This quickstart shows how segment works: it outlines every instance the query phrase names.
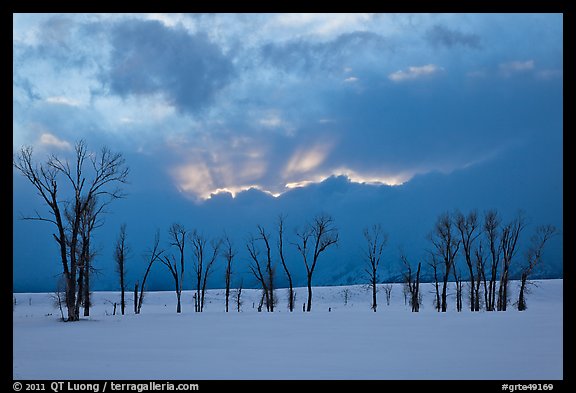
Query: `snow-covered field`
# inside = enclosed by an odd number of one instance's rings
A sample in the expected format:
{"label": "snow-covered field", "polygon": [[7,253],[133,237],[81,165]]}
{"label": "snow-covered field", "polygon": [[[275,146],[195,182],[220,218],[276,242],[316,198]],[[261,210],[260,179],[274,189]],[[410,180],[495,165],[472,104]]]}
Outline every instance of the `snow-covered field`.
{"label": "snow-covered field", "polygon": [[[128,294],[127,316],[112,315],[112,302],[119,302],[119,294],[110,292],[96,292],[91,317],[76,323],[62,323],[49,294],[15,294],[16,302],[13,313],[13,377],[17,379],[293,379],[563,379],[563,347],[562,280],[538,281],[528,298],[528,311],[518,312],[511,306],[508,312],[456,312],[451,297],[449,313],[439,314],[432,306],[432,285],[422,284],[424,299],[420,313],[412,313],[405,303],[401,285],[394,285],[390,307],[386,305],[384,290],[380,290],[378,313],[369,310],[370,294],[363,286],[315,288],[312,313],[302,313],[302,305],[306,298],[304,287],[298,289],[295,313],[286,312],[286,290],[278,290],[280,302],[275,313],[258,312],[253,306],[260,293],[255,290],[244,290],[242,312],[223,313],[223,290],[208,291],[204,313],[193,313],[192,292],[183,293],[183,314],[175,314],[175,292],[148,293],[140,315],[132,313],[132,295]],[[513,301],[518,283],[512,282]],[[348,304],[344,305],[345,289],[349,294]]]}

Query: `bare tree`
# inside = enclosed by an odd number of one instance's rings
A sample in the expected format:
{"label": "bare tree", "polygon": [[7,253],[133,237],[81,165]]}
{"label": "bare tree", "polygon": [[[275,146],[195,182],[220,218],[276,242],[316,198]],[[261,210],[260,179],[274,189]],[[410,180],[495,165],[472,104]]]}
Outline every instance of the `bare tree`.
{"label": "bare tree", "polygon": [[265,231],[263,227],[259,226],[258,227],[259,236],[258,239],[264,242],[266,250],[266,275],[268,295],[265,299],[270,303],[266,305],[270,312],[274,312],[274,307],[276,302],[275,297],[275,281],[274,283],[275,268],[272,263],[271,254],[270,239],[270,235]]}
{"label": "bare tree", "polygon": [[180,270],[178,272],[178,266],[175,258],[173,255],[167,256],[163,256],[161,261],[169,270],[175,282],[175,289],[177,297],[177,313],[181,313],[181,297],[184,273],[185,271],[185,248],[186,230],[181,224],[172,224],[169,229],[170,245],[177,248],[179,253]]}
{"label": "bare tree", "polygon": [[531,239],[531,244],[526,253],[526,257],[528,264],[522,269],[520,290],[517,305],[519,311],[523,311],[527,309],[525,296],[526,290],[526,286],[529,276],[535,267],[541,262],[543,250],[545,245],[551,237],[553,237],[557,232],[556,228],[552,225],[538,226],[535,233]]}
{"label": "bare tree", "polygon": [[427,263],[432,269],[433,273],[435,293],[435,296],[434,305],[438,313],[441,309],[441,304],[439,287],[438,274],[438,270],[439,262],[434,253],[430,253],[430,257],[431,261]]}
{"label": "bare tree", "polygon": [[387,305],[389,306],[391,301],[391,294],[393,287],[394,286],[390,283],[388,284],[386,284],[382,287],[384,288]]}
{"label": "bare tree", "polygon": [[447,286],[450,273],[451,270],[454,265],[455,259],[461,243],[461,240],[456,237],[452,226],[452,220],[449,213],[445,213],[440,215],[436,223],[434,232],[431,236],[431,240],[436,250],[436,252],[444,264],[444,272],[441,299],[441,311],[446,313],[447,307]]}
{"label": "bare tree", "polygon": [[350,298],[350,292],[349,288],[346,288],[342,290],[342,294],[344,302],[344,306],[347,306]]}
{"label": "bare tree", "polygon": [[[202,312],[204,308],[205,293],[208,279],[212,271],[222,243],[222,239],[217,239],[209,241],[205,236],[197,231],[193,231],[190,239],[193,247],[194,265],[196,291],[195,312]],[[210,250],[208,250],[208,244],[210,244]]]}
{"label": "bare tree", "polygon": [[223,255],[226,260],[225,279],[225,311],[228,312],[229,310],[229,302],[230,290],[232,271],[232,262],[236,252],[233,248],[232,243],[228,236],[224,236],[224,250]]}
{"label": "bare tree", "polygon": [[473,248],[475,240],[481,235],[478,219],[478,214],[476,210],[472,210],[466,217],[462,212],[457,211],[454,216],[454,223],[460,235],[462,249],[469,272],[470,292],[470,307],[471,311],[475,311],[475,306],[476,304],[474,286],[475,288],[475,281],[473,257]]}
{"label": "bare tree", "polygon": [[[456,288],[456,306],[457,312],[461,312],[463,307],[462,297],[463,289],[463,285],[460,273],[459,274],[458,268],[456,263],[454,263],[452,270],[455,284]],[[471,291],[473,291],[473,287],[472,286]]]}
{"label": "bare tree", "polygon": [[287,277],[289,285],[288,296],[288,308],[291,313],[294,309],[295,297],[295,293],[293,288],[293,284],[292,277],[286,263],[284,253],[284,243],[283,239],[284,231],[284,216],[280,215],[278,219],[278,249],[281,262],[282,265]]}
{"label": "bare tree", "polygon": [[[54,303],[54,307],[58,308],[60,312],[62,322],[67,320],[64,315],[63,306],[65,302],[65,282],[61,276],[57,281],[54,294],[52,296]],[[16,305],[16,299],[14,296],[14,305]]]}
{"label": "bare tree", "polygon": [[[86,208],[80,218],[79,241],[77,248],[77,262],[78,270],[77,289],[78,287],[75,309],[75,313],[79,315],[79,309],[81,305],[84,307],[84,316],[89,316],[91,303],[90,300],[90,279],[91,273],[95,270],[92,265],[92,261],[95,257],[95,253],[91,248],[92,231],[103,225],[103,221],[98,219],[106,204],[98,204],[97,199],[93,198],[92,200],[86,203]],[[70,204],[65,209],[65,216],[69,227],[74,223],[75,217]],[[71,241],[67,239],[68,247]]]}
{"label": "bare tree", "polygon": [[160,234],[158,230],[155,235],[154,244],[153,246],[147,254],[147,267],[140,288],[140,293],[138,298],[138,302],[136,314],[140,314],[143,302],[145,290],[145,284],[152,266],[158,259],[162,261],[161,257],[165,250],[160,250],[159,246],[160,238]]}
{"label": "bare tree", "polygon": [[488,303],[488,288],[485,271],[486,261],[487,259],[484,253],[483,246],[482,242],[480,242],[474,253],[476,266],[476,273],[475,298],[475,311],[480,311],[480,289],[481,283],[483,283],[484,303],[486,306]]}
{"label": "bare tree", "polygon": [[120,228],[120,232],[115,246],[114,253],[114,259],[116,262],[116,270],[119,276],[120,287],[121,293],[121,314],[125,316],[125,291],[126,287],[125,282],[125,263],[129,249],[128,245],[126,243],[126,224],[122,224]]}
{"label": "bare tree", "polygon": [[367,262],[367,266],[364,270],[367,276],[372,294],[372,301],[371,308],[375,313],[377,310],[377,284],[379,280],[379,266],[384,247],[387,242],[387,235],[383,230],[380,224],[375,224],[370,229],[365,228],[363,233],[366,240],[366,247],[364,251],[364,257]]}
{"label": "bare tree", "polygon": [[[85,141],[81,140],[75,144],[74,153],[74,160],[72,164],[67,160],[63,160],[53,153],[44,164],[33,163],[33,151],[31,147],[23,147],[14,158],[13,166],[25,176],[36,189],[38,194],[42,199],[48,208],[49,216],[43,216],[36,212],[34,216],[24,217],[25,219],[48,222],[56,226],[57,232],[53,236],[58,245],[66,287],[66,306],[68,314],[67,321],[79,321],[79,312],[77,291],[79,263],[78,259],[80,240],[81,218],[90,203],[97,198],[101,204],[108,204],[113,200],[123,196],[118,185],[126,183],[128,172],[123,156],[119,153],[113,153],[106,147],[102,148],[100,153],[88,153]],[[74,198],[70,199],[63,198],[59,191],[67,186]],[[70,210],[71,220],[66,221],[64,215],[67,205]]]}
{"label": "bare tree", "polygon": [[[311,312],[312,296],[312,279],[319,257],[326,249],[332,245],[337,244],[339,236],[338,231],[335,225],[334,220],[331,216],[325,214],[321,214],[314,217],[313,221],[309,224],[301,231],[296,233],[299,240],[296,246],[303,258],[307,274],[307,281],[308,295],[306,312]],[[309,255],[311,251],[313,255]]]}
{"label": "bare tree", "polygon": [[508,290],[509,271],[512,260],[516,253],[519,238],[526,225],[524,216],[521,211],[513,220],[502,228],[501,240],[502,246],[502,268],[499,289],[498,293],[497,308],[498,311],[506,311],[508,302]]}
{"label": "bare tree", "polygon": [[138,299],[139,283],[137,280],[134,287],[133,296],[133,300],[134,314],[137,314],[138,308]]}
{"label": "bare tree", "polygon": [[496,210],[490,210],[485,213],[484,224],[484,232],[489,245],[490,255],[490,276],[488,288],[488,292],[486,306],[486,311],[494,311],[496,308],[496,286],[498,266],[499,266],[502,252],[502,243],[500,239],[499,229],[501,221]]}
{"label": "bare tree", "polygon": [[240,312],[241,310],[242,302],[241,298],[243,286],[243,282],[241,281],[239,286],[236,291],[235,296],[237,312]]}
{"label": "bare tree", "polygon": [[421,263],[418,263],[415,277],[413,277],[412,268],[410,263],[405,255],[401,253],[401,260],[406,268],[406,272],[403,273],[404,282],[409,294],[410,294],[409,301],[411,306],[412,312],[419,312],[419,308],[421,304],[421,296],[419,287],[420,283],[420,279]]}
{"label": "bare tree", "polygon": [[266,277],[264,264],[260,260],[260,255],[261,251],[256,244],[257,238],[251,236],[248,240],[246,246],[251,259],[251,261],[249,265],[249,269],[252,274],[259,283],[262,289],[262,297],[259,308],[261,308],[261,305],[265,299],[268,309],[271,302],[269,297],[268,278]]}

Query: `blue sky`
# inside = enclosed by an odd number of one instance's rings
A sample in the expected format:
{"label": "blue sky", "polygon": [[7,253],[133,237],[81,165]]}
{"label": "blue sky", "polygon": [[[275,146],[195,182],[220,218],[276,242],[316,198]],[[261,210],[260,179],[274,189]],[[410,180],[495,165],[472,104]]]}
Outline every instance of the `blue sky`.
{"label": "blue sky", "polygon": [[[294,227],[302,224],[308,214],[327,209],[346,225],[343,234],[350,234],[335,257],[343,272],[355,269],[362,227],[378,221],[390,232],[390,256],[393,260],[397,247],[418,244],[413,253],[418,257],[434,218],[442,209],[499,207],[508,216],[524,208],[535,223],[562,225],[562,164],[563,20],[560,14],[160,14],[14,15],[13,149],[32,144],[39,158],[52,151],[66,156],[77,139],[84,137],[93,149],[105,144],[125,154],[132,169],[129,199],[119,202],[101,232],[103,267],[109,263],[110,245],[121,221],[134,229],[134,277],[139,275],[138,259],[157,226],[165,232],[169,223],[176,220],[214,234],[234,228],[239,246],[257,221],[271,226],[277,213],[288,213]],[[14,262],[16,287],[30,267],[39,265],[36,256],[56,251],[45,225],[14,220]],[[36,207],[31,188],[15,176],[15,216]],[[551,257],[561,271],[561,240],[555,240]],[[49,239],[30,247],[23,239],[32,232]],[[58,269],[41,266],[37,279],[39,283]],[[154,210],[158,219],[143,220],[141,209]],[[113,285],[104,274],[103,287]],[[420,206],[430,206],[419,215],[415,215]],[[254,212],[245,206],[252,204],[259,206]]]}

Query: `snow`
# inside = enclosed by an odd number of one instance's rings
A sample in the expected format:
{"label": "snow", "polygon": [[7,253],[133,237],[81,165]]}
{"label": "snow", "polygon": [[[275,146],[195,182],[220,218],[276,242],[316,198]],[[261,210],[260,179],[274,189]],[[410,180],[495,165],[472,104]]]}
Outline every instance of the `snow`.
{"label": "snow", "polygon": [[[275,313],[258,312],[251,305],[259,300],[259,291],[245,289],[242,294],[244,304],[241,313],[237,313],[231,301],[231,313],[223,313],[223,290],[208,290],[204,313],[193,313],[192,292],[183,292],[183,314],[175,314],[175,292],[148,293],[140,315],[133,315],[130,293],[126,316],[112,315],[112,302],[119,302],[119,294],[112,292],[94,293],[92,316],[75,323],[62,323],[49,294],[14,294],[17,302],[13,312],[13,378],[18,379],[303,379],[486,379],[527,380],[563,378],[563,280],[540,280],[528,296],[528,311],[519,312],[511,306],[508,312],[455,312],[453,298],[449,299],[449,313],[437,313],[432,305],[432,285],[422,284],[424,299],[420,313],[412,313],[405,303],[401,285],[394,285],[390,307],[386,305],[384,290],[380,290],[378,313],[370,311],[370,292],[363,286],[314,288],[312,313],[301,312],[307,289],[297,288],[297,308],[292,314],[286,310],[286,290],[277,290],[280,302]],[[344,289],[349,291],[348,305],[344,305]],[[511,282],[514,297],[518,283]]]}

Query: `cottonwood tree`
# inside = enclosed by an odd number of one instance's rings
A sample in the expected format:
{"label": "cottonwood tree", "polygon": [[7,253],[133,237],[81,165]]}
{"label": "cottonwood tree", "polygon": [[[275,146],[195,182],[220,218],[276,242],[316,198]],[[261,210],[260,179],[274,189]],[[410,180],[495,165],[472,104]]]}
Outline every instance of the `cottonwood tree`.
{"label": "cottonwood tree", "polygon": [[[456,288],[456,306],[457,312],[461,312],[463,307],[462,297],[463,289],[463,285],[461,276],[458,270],[458,267],[456,263],[454,263],[452,270],[455,284]],[[471,288],[471,291],[473,291],[473,288]]]}
{"label": "cottonwood tree", "polygon": [[479,246],[475,249],[474,254],[477,274],[476,278],[475,291],[475,311],[480,311],[480,289],[481,283],[483,284],[484,304],[486,305],[488,301],[487,292],[488,292],[488,288],[485,271],[486,261],[487,259],[484,253],[483,246],[482,242],[480,240]]}
{"label": "cottonwood tree", "polygon": [[278,249],[280,260],[288,280],[289,287],[288,294],[288,308],[291,313],[294,309],[295,297],[295,293],[293,287],[293,283],[291,274],[286,263],[284,252],[284,216],[280,215],[278,219]]}
{"label": "cottonwood tree", "polygon": [[[13,165],[34,187],[48,209],[49,215],[42,215],[36,212],[34,216],[24,217],[26,219],[52,223],[57,229],[53,236],[59,248],[59,256],[62,266],[66,289],[65,297],[68,321],[79,321],[79,305],[77,291],[80,265],[78,249],[81,245],[80,234],[82,216],[95,198],[101,204],[106,204],[123,196],[120,185],[126,183],[129,171],[125,164],[125,160],[121,153],[113,153],[105,146],[97,153],[88,152],[85,141],[81,140],[75,144],[72,162],[53,154],[43,163],[34,163],[32,147],[23,147],[14,157]],[[67,221],[64,216],[67,206],[71,219]]]}
{"label": "cottonwood tree", "polygon": [[185,267],[185,250],[186,230],[182,225],[174,223],[169,229],[170,246],[177,248],[178,252],[180,270],[178,270],[178,265],[174,255],[164,255],[161,260],[164,265],[168,268],[174,280],[177,299],[177,313],[181,313],[181,297]]}
{"label": "cottonwood tree", "polygon": [[295,245],[302,256],[306,268],[307,278],[307,283],[308,295],[306,311],[310,313],[312,302],[312,282],[313,274],[317,265],[320,255],[331,246],[337,244],[339,237],[338,231],[333,218],[326,214],[319,214],[306,226],[296,234],[299,240]]}
{"label": "cottonwood tree", "polygon": [[441,308],[441,301],[439,288],[438,271],[439,262],[434,253],[430,253],[430,262],[428,262],[429,267],[432,269],[434,281],[435,296],[434,305],[437,311],[440,312]]}
{"label": "cottonwood tree", "polygon": [[520,290],[517,305],[519,311],[523,311],[527,309],[525,295],[527,289],[526,288],[529,276],[533,270],[542,260],[542,255],[545,245],[557,232],[556,228],[552,225],[538,226],[535,233],[531,239],[531,243],[526,254],[527,265],[522,269]]}
{"label": "cottonwood tree", "polygon": [[[251,261],[249,265],[249,269],[252,274],[259,283],[262,289],[262,295],[259,307],[260,310],[264,301],[266,302],[267,311],[274,312],[274,296],[273,291],[274,279],[273,274],[274,270],[271,264],[271,253],[269,245],[269,236],[261,226],[258,226],[259,237],[251,236],[248,240],[246,245]],[[263,261],[260,260],[261,251],[257,244],[258,241],[263,241],[266,247],[266,259]]]}
{"label": "cottonwood tree", "polygon": [[160,241],[160,233],[158,230],[155,235],[153,246],[146,255],[147,262],[147,266],[140,288],[140,292],[138,297],[138,301],[136,314],[140,314],[143,302],[147,279],[153,264],[158,260],[162,261],[162,255],[165,251],[160,249],[159,245]]}
{"label": "cottonwood tree", "polygon": [[193,268],[194,268],[196,289],[195,304],[195,312],[202,312],[204,308],[205,293],[208,279],[213,270],[214,264],[219,254],[219,250],[222,243],[222,239],[214,239],[209,241],[207,237],[197,231],[194,231],[190,238],[193,248],[194,263]]}
{"label": "cottonwood tree", "polygon": [[409,303],[411,307],[412,312],[419,312],[419,308],[421,304],[420,284],[420,280],[421,262],[418,263],[416,273],[414,277],[413,275],[412,268],[410,262],[404,254],[401,254],[401,260],[406,269],[406,271],[402,273],[404,282],[410,296],[409,299]]}
{"label": "cottonwood tree", "polygon": [[394,286],[390,283],[384,285],[383,288],[385,292],[386,301],[388,306],[390,305],[391,299],[391,294],[393,287]]}
{"label": "cottonwood tree", "polygon": [[[91,247],[91,240],[93,230],[103,225],[103,221],[98,218],[107,204],[99,204],[94,197],[87,205],[85,210],[81,215],[80,219],[79,244],[77,248],[78,272],[78,294],[75,313],[79,313],[79,309],[81,305],[84,307],[84,316],[89,316],[91,303],[90,279],[91,275],[95,270],[92,264],[95,254]],[[74,219],[71,209],[67,206],[65,213],[68,223],[72,223]]]}
{"label": "cottonwood tree", "polygon": [[376,224],[369,228],[365,228],[363,233],[366,243],[364,253],[364,259],[366,260],[367,264],[364,270],[367,276],[372,294],[372,301],[371,308],[375,313],[377,310],[377,284],[379,280],[379,268],[380,262],[384,248],[387,242],[388,236],[383,230],[380,224]]}
{"label": "cottonwood tree", "polygon": [[242,302],[241,298],[243,286],[243,281],[240,281],[240,283],[237,289],[236,288],[236,292],[234,295],[236,302],[236,304],[237,312],[241,312],[241,307],[243,303]]}
{"label": "cottonwood tree", "polygon": [[454,224],[459,233],[466,264],[468,268],[470,287],[470,307],[471,311],[476,311],[475,289],[475,281],[473,255],[473,251],[474,243],[481,234],[477,211],[473,210],[466,216],[458,210],[454,215]]}
{"label": "cottonwood tree", "polygon": [[129,248],[126,242],[127,235],[126,234],[126,224],[121,224],[120,231],[115,245],[114,252],[114,259],[116,263],[116,270],[119,276],[119,282],[121,294],[121,314],[125,316],[125,292],[126,288],[125,281],[125,263],[129,249]]}
{"label": "cottonwood tree", "polygon": [[449,213],[442,213],[439,217],[436,223],[434,231],[431,236],[431,240],[434,246],[439,259],[443,262],[444,268],[443,282],[441,298],[441,311],[446,313],[447,307],[447,288],[450,272],[454,265],[455,259],[461,244],[461,241],[454,232],[453,223]]}
{"label": "cottonwood tree", "polygon": [[498,293],[497,308],[498,311],[506,311],[508,302],[508,291],[509,271],[511,263],[517,251],[518,242],[520,235],[525,228],[526,224],[524,216],[522,212],[519,212],[517,216],[509,223],[502,228],[501,238],[502,250],[502,267]]}
{"label": "cottonwood tree", "polygon": [[502,243],[500,240],[500,234],[499,230],[501,221],[496,210],[490,210],[485,213],[484,222],[484,231],[489,248],[490,254],[490,274],[486,304],[486,311],[495,311],[496,307],[496,290],[497,274],[502,252]]}
{"label": "cottonwood tree", "polygon": [[223,255],[226,261],[225,276],[225,312],[229,312],[229,304],[230,290],[232,271],[232,262],[236,252],[233,247],[232,243],[228,236],[224,236],[224,248]]}

